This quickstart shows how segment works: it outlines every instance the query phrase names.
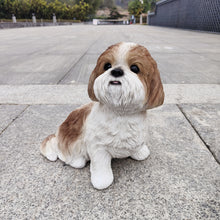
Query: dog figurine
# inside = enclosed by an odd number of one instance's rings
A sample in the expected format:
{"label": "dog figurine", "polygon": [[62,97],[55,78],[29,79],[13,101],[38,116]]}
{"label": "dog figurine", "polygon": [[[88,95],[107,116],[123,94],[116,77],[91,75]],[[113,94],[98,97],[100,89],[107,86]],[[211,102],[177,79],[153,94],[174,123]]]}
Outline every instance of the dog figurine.
{"label": "dog figurine", "polygon": [[49,136],[42,142],[40,149],[42,154],[51,161],[55,161],[58,158],[71,166],[75,168],[83,168],[90,159],[91,181],[95,189],[104,189],[111,185],[113,181],[113,174],[111,166],[111,159],[130,157],[136,160],[144,160],[149,156],[150,152],[146,144],[146,133],[145,129],[146,123],[146,110],[162,105],[164,100],[164,94],[159,72],[156,63],[146,48],[134,43],[127,43],[123,42],[111,46],[99,57],[95,68],[90,77],[88,87],[88,92],[89,96],[93,102],[74,110],[60,126],[56,133]]}

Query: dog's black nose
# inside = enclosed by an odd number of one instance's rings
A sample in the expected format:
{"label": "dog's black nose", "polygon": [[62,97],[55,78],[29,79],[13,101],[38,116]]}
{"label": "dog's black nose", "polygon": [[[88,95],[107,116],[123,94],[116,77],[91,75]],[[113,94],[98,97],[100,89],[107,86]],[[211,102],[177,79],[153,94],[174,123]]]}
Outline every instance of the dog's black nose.
{"label": "dog's black nose", "polygon": [[120,68],[116,68],[111,71],[111,75],[115,77],[120,77],[124,75],[124,73],[122,69]]}

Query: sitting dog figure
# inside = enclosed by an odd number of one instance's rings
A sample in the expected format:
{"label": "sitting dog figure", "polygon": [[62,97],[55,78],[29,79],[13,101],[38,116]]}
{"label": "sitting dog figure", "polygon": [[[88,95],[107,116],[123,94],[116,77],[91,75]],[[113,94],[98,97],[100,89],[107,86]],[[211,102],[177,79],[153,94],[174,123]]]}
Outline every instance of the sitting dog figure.
{"label": "sitting dog figure", "polygon": [[159,72],[156,63],[146,48],[134,43],[128,43],[122,42],[109,47],[98,59],[96,66],[90,77],[88,87],[88,92],[89,96],[93,102],[74,110],[60,126],[56,133],[49,136],[42,142],[40,149],[42,154],[49,160],[54,161],[58,158],[68,164],[75,168],[81,168],[85,166],[90,159],[91,182],[96,189],[104,189],[111,185],[113,181],[113,174],[111,166],[111,159],[130,157],[136,160],[144,160],[149,156],[150,152],[146,144],[146,110],[162,105],[164,100],[164,94]]}

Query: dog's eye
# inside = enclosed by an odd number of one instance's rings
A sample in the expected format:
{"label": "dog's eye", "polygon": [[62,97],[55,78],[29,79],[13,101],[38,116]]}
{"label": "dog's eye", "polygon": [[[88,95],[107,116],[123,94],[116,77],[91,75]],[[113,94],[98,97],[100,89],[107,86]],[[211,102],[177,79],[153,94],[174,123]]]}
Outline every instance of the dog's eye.
{"label": "dog's eye", "polygon": [[106,63],[104,66],[104,69],[105,71],[111,68],[112,67],[110,63]]}
{"label": "dog's eye", "polygon": [[140,70],[139,69],[137,65],[131,65],[130,68],[131,71],[137,74],[137,72],[138,74]]}

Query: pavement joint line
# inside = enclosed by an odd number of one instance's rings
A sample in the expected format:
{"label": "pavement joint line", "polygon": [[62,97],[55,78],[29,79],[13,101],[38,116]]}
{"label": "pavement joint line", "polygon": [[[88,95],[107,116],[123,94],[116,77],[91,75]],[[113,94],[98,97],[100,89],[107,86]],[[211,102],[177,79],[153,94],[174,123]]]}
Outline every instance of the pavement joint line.
{"label": "pavement joint line", "polygon": [[30,105],[28,105],[14,118],[13,118],[11,122],[0,132],[0,136],[6,131],[8,127],[22,115],[27,109],[28,107],[29,109]]}
{"label": "pavement joint line", "polygon": [[[100,40],[101,36],[99,36],[95,41],[90,44],[86,50],[79,58],[76,62],[76,63],[73,64],[70,68],[59,80],[56,84],[60,84],[69,74],[71,71],[80,61],[87,53],[92,46],[99,40]],[[78,80],[80,76],[80,75],[79,73]]]}
{"label": "pavement joint line", "polygon": [[79,57],[79,59],[75,62],[77,63],[74,63],[64,75],[60,78],[56,84],[60,84],[66,77],[67,75],[68,77],[68,75],[71,71],[79,62],[86,54],[88,49],[83,53],[83,55]]}
{"label": "pavement joint line", "polygon": [[220,165],[220,162],[215,155],[211,150],[210,147],[205,141],[195,127],[191,122],[190,120],[185,113],[182,108],[179,104],[176,104],[178,108],[183,115],[184,117],[188,122],[197,135],[209,151],[217,163]]}

